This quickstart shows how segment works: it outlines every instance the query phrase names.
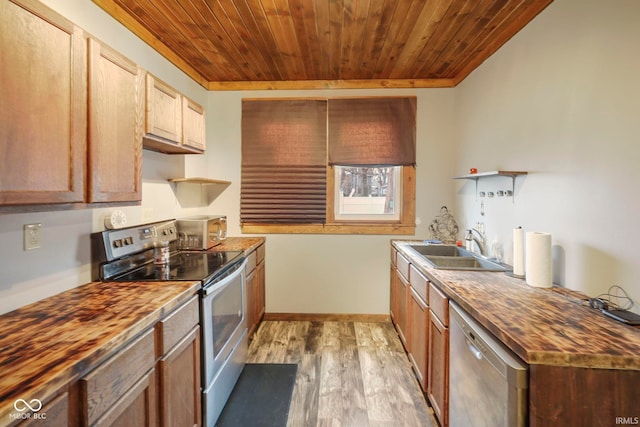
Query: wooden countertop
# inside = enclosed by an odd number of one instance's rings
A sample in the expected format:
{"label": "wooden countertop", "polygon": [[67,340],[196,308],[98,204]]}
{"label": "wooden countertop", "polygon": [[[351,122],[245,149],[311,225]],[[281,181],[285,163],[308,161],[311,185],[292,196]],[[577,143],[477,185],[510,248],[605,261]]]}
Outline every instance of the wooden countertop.
{"label": "wooden countertop", "polygon": [[582,294],[560,288],[537,288],[527,285],[524,280],[508,276],[500,272],[486,272],[434,269],[407,246],[423,242],[393,240],[392,244],[416,266],[467,312],[527,363],[545,365],[640,370],[640,329],[620,323],[589,307]]}
{"label": "wooden countertop", "polygon": [[0,316],[0,426],[8,422],[10,413],[15,413],[13,406],[16,399],[34,399],[46,400],[56,391],[86,374],[88,370],[105,360],[129,340],[153,325],[167,313],[183,303],[196,293],[200,286],[199,281],[176,281],[172,282],[129,282],[117,283],[93,282],[45,299]]}
{"label": "wooden countertop", "polygon": [[222,241],[222,243],[211,248],[209,251],[244,251],[246,255],[257,248],[266,241],[266,237],[229,237]]}

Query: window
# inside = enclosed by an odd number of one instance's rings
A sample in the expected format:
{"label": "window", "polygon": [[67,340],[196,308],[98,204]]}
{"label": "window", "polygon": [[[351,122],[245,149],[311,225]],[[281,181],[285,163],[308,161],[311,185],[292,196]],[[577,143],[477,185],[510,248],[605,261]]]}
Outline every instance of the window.
{"label": "window", "polygon": [[318,233],[373,234],[413,234],[415,229],[415,132],[416,98],[386,98],[280,99],[243,100],[242,135],[241,227],[244,233]]}
{"label": "window", "polygon": [[402,167],[398,166],[376,167],[363,167],[335,166],[335,189],[336,193],[335,200],[335,221],[398,221],[400,217],[400,210],[402,193],[400,188]]}

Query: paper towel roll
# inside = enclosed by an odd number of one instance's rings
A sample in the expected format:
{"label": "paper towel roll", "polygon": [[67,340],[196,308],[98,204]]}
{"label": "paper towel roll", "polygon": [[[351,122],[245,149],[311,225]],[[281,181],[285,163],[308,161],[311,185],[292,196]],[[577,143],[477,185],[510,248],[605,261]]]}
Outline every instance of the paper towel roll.
{"label": "paper towel roll", "polygon": [[513,273],[515,276],[519,276],[523,277],[525,273],[525,265],[524,242],[524,231],[521,226],[513,229]]}
{"label": "paper towel roll", "polygon": [[551,234],[540,232],[526,232],[526,263],[525,267],[526,273],[526,283],[531,286],[545,288],[552,287],[552,259],[551,242],[552,244]]}

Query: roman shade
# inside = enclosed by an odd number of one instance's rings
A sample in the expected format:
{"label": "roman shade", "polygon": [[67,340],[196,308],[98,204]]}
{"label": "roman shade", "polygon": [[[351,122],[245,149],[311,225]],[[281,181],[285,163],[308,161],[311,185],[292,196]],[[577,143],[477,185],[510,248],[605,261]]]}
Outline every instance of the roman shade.
{"label": "roman shade", "polygon": [[382,98],[360,98],[328,99],[329,165],[384,166],[402,166],[415,165],[416,149],[416,97],[386,97]]}
{"label": "roman shade", "polygon": [[276,100],[242,100],[242,165],[240,214],[242,223],[324,223],[326,216],[326,143],[327,139],[326,122],[327,100],[280,99]]}

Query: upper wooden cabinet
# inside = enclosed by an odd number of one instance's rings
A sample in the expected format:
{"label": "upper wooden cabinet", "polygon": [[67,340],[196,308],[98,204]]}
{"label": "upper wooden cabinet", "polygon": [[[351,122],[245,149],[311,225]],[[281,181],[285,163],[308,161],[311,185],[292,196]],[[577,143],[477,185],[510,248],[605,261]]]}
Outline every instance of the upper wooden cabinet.
{"label": "upper wooden cabinet", "polygon": [[141,201],[141,160],[144,111],[144,72],[139,66],[106,46],[89,38],[89,125],[88,162],[89,167],[88,180],[88,202]]}
{"label": "upper wooden cabinet", "polygon": [[0,2],[0,91],[2,98],[0,105],[0,150],[2,157],[0,164],[0,205],[42,204],[83,202],[85,197],[84,177],[85,173],[87,108],[86,99],[86,42],[81,29],[35,0],[12,0]]}
{"label": "upper wooden cabinet", "polygon": [[187,97],[183,96],[182,99],[183,123],[183,145],[189,147],[202,151],[205,151],[206,147],[205,132],[205,113],[204,108]]}
{"label": "upper wooden cabinet", "polygon": [[0,50],[2,57],[0,64],[0,88],[3,98],[0,108],[0,149],[4,156],[0,170],[0,205],[23,205],[108,202],[133,202],[141,200],[141,160],[144,112],[144,71],[134,63],[101,43],[87,38],[83,31],[39,2],[31,0],[0,1]]}
{"label": "upper wooden cabinet", "polygon": [[146,107],[144,148],[169,154],[200,154],[206,149],[205,138],[204,108],[192,101],[170,86],[148,73],[146,77]]}

